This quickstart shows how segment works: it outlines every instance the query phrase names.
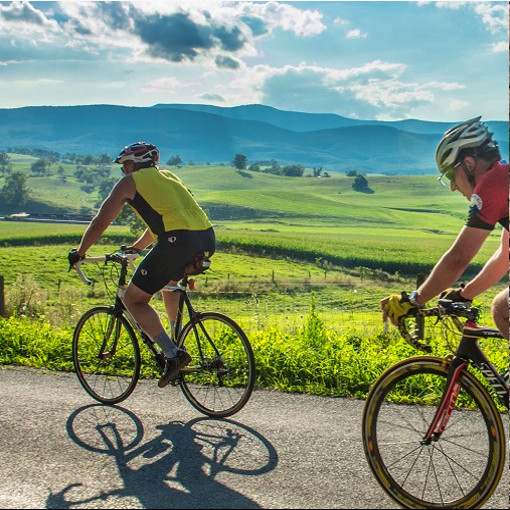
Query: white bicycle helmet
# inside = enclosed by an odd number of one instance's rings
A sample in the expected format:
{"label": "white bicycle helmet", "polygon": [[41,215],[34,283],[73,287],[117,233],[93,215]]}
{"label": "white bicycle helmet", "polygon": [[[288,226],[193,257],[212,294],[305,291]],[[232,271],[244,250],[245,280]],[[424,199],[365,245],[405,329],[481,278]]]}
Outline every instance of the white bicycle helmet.
{"label": "white bicycle helmet", "polygon": [[473,149],[473,153],[477,154],[476,148],[487,145],[486,149],[494,149],[498,147],[494,141],[492,145],[488,146],[492,139],[492,135],[484,124],[480,122],[481,116],[480,116],[461,123],[446,131],[436,150],[436,164],[439,171],[442,175],[452,170],[458,160],[460,152],[465,149]]}
{"label": "white bicycle helmet", "polygon": [[115,159],[115,163],[122,164],[126,161],[132,160],[136,163],[145,163],[150,162],[157,164],[159,160],[159,151],[156,146],[146,142],[137,142],[128,146],[127,146],[120,152],[119,156]]}

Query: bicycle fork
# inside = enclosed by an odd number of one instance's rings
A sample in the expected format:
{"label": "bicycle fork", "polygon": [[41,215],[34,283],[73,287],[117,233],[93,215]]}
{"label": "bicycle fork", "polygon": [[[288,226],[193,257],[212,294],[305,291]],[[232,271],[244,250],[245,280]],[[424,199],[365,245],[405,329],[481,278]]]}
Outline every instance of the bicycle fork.
{"label": "bicycle fork", "polygon": [[[113,358],[115,354],[117,346],[118,339],[120,334],[120,324],[116,315],[111,315],[108,325],[103,338],[103,342],[99,352],[97,358],[102,360],[108,358]],[[111,347],[107,352],[106,349],[112,337],[113,333],[113,340],[111,344]]]}
{"label": "bicycle fork", "polygon": [[462,373],[468,367],[468,362],[456,357],[451,364],[444,393],[433,420],[421,443],[423,445],[429,445],[434,441],[438,441],[446,428],[452,413],[455,407],[456,403],[461,387],[458,381]]}

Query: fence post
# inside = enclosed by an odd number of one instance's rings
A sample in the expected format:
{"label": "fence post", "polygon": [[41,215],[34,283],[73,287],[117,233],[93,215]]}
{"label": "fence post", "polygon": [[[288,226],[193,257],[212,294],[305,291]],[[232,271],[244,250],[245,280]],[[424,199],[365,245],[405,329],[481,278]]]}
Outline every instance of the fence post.
{"label": "fence post", "polygon": [[[424,317],[420,316],[419,315],[416,319],[417,333],[419,339],[422,340],[424,339],[424,323],[425,325]],[[416,289],[418,289],[425,280],[425,274],[423,273],[418,273],[417,278],[416,285]]]}
{"label": "fence post", "polygon": [[4,285],[4,276],[0,274],[0,316],[3,317],[7,317],[7,314],[5,306]]}

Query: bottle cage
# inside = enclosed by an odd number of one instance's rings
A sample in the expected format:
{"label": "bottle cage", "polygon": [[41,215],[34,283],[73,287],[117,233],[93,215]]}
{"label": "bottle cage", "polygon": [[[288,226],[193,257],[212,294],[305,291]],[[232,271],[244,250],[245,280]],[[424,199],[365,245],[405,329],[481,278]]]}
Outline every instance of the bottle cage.
{"label": "bottle cage", "polygon": [[200,274],[204,272],[210,268],[211,263],[210,259],[206,256],[204,252],[201,252],[193,257],[192,261],[186,266],[185,271],[186,275],[196,275]]}

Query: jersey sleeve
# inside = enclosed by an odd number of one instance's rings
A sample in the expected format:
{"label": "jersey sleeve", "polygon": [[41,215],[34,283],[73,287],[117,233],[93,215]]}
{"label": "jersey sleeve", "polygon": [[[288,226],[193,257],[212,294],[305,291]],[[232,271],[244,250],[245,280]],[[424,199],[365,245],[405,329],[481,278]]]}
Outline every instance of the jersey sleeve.
{"label": "jersey sleeve", "polygon": [[509,212],[508,169],[505,173],[501,172],[488,175],[481,186],[476,188],[472,196],[466,225],[471,227],[489,230],[493,230],[498,223],[508,230]]}

